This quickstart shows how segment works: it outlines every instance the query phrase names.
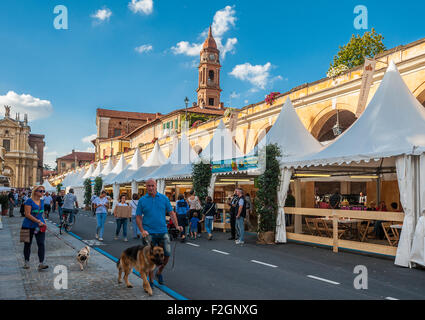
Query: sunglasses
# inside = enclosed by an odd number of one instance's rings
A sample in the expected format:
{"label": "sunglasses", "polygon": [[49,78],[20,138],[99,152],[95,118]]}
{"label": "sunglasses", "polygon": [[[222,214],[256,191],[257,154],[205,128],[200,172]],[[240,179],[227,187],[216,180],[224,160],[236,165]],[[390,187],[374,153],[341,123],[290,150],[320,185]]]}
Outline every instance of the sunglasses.
{"label": "sunglasses", "polygon": [[37,190],[37,192],[44,193],[45,193],[45,190]]}

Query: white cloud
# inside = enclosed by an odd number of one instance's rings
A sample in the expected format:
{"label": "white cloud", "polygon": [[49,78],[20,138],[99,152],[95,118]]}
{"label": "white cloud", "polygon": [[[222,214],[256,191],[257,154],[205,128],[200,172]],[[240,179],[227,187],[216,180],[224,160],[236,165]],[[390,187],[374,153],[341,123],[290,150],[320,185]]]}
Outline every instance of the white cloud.
{"label": "white cloud", "polygon": [[230,94],[230,97],[231,99],[235,99],[240,97],[240,94],[239,94],[234,91]]}
{"label": "white cloud", "polygon": [[137,53],[142,53],[151,51],[153,50],[153,46],[149,44],[145,44],[147,45],[142,45],[138,47],[135,48],[135,51],[139,52]]}
{"label": "white cloud", "polygon": [[272,66],[270,62],[268,62],[264,65],[252,65],[249,63],[242,64],[240,65],[236,65],[233,69],[229,74],[243,81],[247,81],[255,86],[251,90],[258,91],[258,89],[265,89],[267,85],[271,82],[270,77],[270,70]]}
{"label": "white cloud", "polygon": [[[49,117],[53,111],[52,103],[48,100],[42,100],[38,98],[34,97],[29,94],[18,94],[13,91],[9,91],[6,95],[0,95],[0,106],[7,105],[11,105],[11,117],[14,118],[16,113],[21,113],[20,119],[23,120],[23,114],[28,113],[28,121]],[[4,109],[0,111],[4,116]]]}
{"label": "white cloud", "polygon": [[178,43],[177,43],[176,47],[173,47],[171,48],[175,55],[176,54],[184,54],[190,56],[198,56],[202,48],[202,44],[190,44],[190,43],[186,41],[182,41]]}
{"label": "white cloud", "polygon": [[48,151],[47,152],[48,148],[46,145],[44,148],[44,164],[48,164],[49,165],[53,168],[57,167],[56,166],[56,159],[58,156],[58,152],[56,151]]}
{"label": "white cloud", "polygon": [[91,17],[98,20],[98,22],[102,22],[109,19],[111,17],[112,13],[112,12],[110,9],[106,8],[102,9],[100,9],[95,13],[91,15]]}
{"label": "white cloud", "polygon": [[[235,52],[235,46],[237,42],[237,38],[228,38],[223,45],[223,37],[225,33],[235,26],[236,19],[236,12],[233,6],[226,6],[225,8],[220,10],[216,12],[213,19],[212,27],[212,32],[221,56],[223,60],[228,52],[233,53]],[[180,41],[176,46],[171,48],[174,54],[182,54],[190,56],[198,56],[202,48],[203,43],[190,43],[187,41]],[[199,35],[204,39],[208,36],[208,28]]]}
{"label": "white cloud", "polygon": [[152,13],[153,11],[153,0],[142,0],[136,1],[138,0],[132,0],[128,5],[129,9],[134,13],[143,13],[148,15]]}
{"label": "white cloud", "polygon": [[82,138],[81,141],[84,143],[91,143],[91,140],[96,139],[97,135],[98,134],[93,134]]}

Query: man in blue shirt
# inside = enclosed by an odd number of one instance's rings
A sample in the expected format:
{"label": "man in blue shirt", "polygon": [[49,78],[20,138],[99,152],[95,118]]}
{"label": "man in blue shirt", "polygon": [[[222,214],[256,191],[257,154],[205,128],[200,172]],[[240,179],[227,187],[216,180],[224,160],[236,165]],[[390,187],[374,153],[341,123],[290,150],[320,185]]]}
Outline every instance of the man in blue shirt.
{"label": "man in blue shirt", "polygon": [[[168,262],[171,252],[170,239],[168,233],[166,221],[166,214],[169,213],[171,219],[178,230],[182,232],[183,228],[178,223],[176,214],[173,210],[169,200],[166,196],[157,192],[157,185],[155,179],[148,179],[146,183],[147,194],[140,199],[136,211],[136,221],[143,238],[148,237],[148,241],[154,246],[157,245],[163,245],[164,251],[164,264],[159,267],[156,276],[159,284],[163,284],[163,279],[162,272]],[[153,272],[150,272],[149,277],[149,281],[153,284]]]}

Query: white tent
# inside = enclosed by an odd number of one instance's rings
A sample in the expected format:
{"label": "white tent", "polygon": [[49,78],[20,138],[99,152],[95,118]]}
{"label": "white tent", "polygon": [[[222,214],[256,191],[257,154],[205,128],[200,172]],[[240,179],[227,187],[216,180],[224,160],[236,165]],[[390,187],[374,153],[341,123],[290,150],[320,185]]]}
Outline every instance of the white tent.
{"label": "white tent", "polygon": [[148,158],[138,170],[134,174],[129,177],[130,181],[134,181],[139,182],[144,181],[149,178],[151,173],[152,173],[165,163],[167,160],[162,151],[158,142],[156,140],[154,148]]}
{"label": "white tent", "polygon": [[45,180],[44,181],[42,185],[44,187],[45,191],[51,193],[51,192],[55,192],[57,191],[56,188],[51,185],[47,179]]}
{"label": "white tent", "polygon": [[106,176],[113,170],[114,166],[113,167],[112,157],[109,157],[108,161],[106,165],[103,169],[100,174],[101,177],[105,177]]}
{"label": "white tent", "polygon": [[94,177],[93,176],[94,168],[94,164],[92,163],[89,168],[85,174],[82,178],[84,180],[88,178]]}
{"label": "white tent", "polygon": [[143,161],[138,148],[136,148],[136,149],[133,156],[131,161],[130,162],[123,171],[114,178],[114,181],[119,184],[129,183],[131,182],[130,177],[143,165]]}
{"label": "white tent", "polygon": [[202,151],[199,156],[203,160],[208,162],[225,160],[242,157],[244,155],[233,140],[233,138],[229,130],[225,126],[222,120],[220,120],[219,124],[214,132],[213,136],[209,143]]}
{"label": "white tent", "polygon": [[83,186],[84,182],[83,177],[85,176],[86,172],[84,168],[81,168],[74,176],[70,182],[68,186],[75,187]]}
{"label": "white tent", "polygon": [[186,135],[182,134],[180,140],[172,153],[166,163],[153,172],[152,171],[151,177],[155,179],[166,179],[171,178],[176,175],[180,175],[183,173],[182,170],[183,169],[194,162],[198,162],[200,159],[196,152],[192,148]]}
{"label": "white tent", "polygon": [[76,176],[76,172],[75,171],[71,171],[73,172],[68,173],[62,181],[62,186],[67,187],[70,183],[75,177]]}
{"label": "white tent", "polygon": [[104,176],[103,183],[105,185],[109,185],[113,184],[115,180],[114,179],[117,175],[123,171],[127,165],[127,163],[125,159],[123,153],[115,166],[109,174],[105,177]]}
{"label": "white tent", "polygon": [[353,166],[363,161],[363,165],[379,167],[381,159],[388,166],[396,166],[401,202],[404,209],[405,216],[396,257],[395,264],[402,266],[410,266],[411,247],[416,224],[421,214],[420,210],[422,197],[420,187],[425,179],[425,161],[419,161],[419,156],[425,152],[425,109],[412,94],[404,82],[394,63],[391,62],[377,91],[365,110],[356,122],[332,143],[322,150],[316,153],[301,157],[293,157],[284,161],[284,167],[289,168],[349,164]]}
{"label": "white tent", "polygon": [[102,172],[103,168],[101,161],[99,160],[98,164],[92,175],[92,177],[96,177],[100,176],[101,172]]}

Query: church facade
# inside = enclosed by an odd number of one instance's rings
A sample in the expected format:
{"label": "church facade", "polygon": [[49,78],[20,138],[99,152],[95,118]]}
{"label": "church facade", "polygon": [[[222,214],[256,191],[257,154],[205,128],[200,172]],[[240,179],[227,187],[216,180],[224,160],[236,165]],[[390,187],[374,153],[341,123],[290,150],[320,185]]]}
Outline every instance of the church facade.
{"label": "church facade", "polygon": [[0,142],[3,149],[3,155],[2,174],[8,178],[9,182],[9,186],[16,188],[27,188],[42,183],[42,167],[43,163],[44,135],[32,135],[30,127],[28,124],[28,119],[25,113],[24,120],[20,121],[20,115],[17,113],[15,119],[11,118],[10,113],[11,106],[5,106],[5,114],[4,118],[0,120]]}

